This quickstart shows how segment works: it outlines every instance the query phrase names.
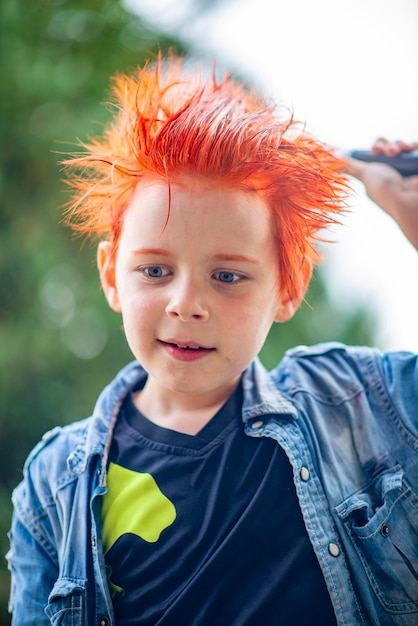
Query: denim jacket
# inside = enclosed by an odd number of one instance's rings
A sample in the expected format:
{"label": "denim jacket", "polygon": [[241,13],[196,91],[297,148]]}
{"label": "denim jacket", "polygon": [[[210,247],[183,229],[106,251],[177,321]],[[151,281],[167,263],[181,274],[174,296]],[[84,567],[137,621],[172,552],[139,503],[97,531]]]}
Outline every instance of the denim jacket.
{"label": "denim jacket", "polygon": [[[243,374],[244,398],[242,416],[246,435],[253,437],[272,437],[285,450],[293,467],[294,480],[307,531],[322,569],[339,626],[377,625],[411,626],[418,623],[418,358],[408,353],[381,354],[375,349],[346,347],[337,343],[290,350],[277,368],[269,374],[256,359]],[[123,397],[147,374],[134,362],[125,368],[102,393],[91,418],[51,431],[31,453],[25,465],[24,479],[13,493],[14,509],[9,557],[12,574],[10,608],[14,611],[13,626],[51,624],[66,626],[106,626],[115,624],[102,551],[100,501],[106,490],[106,464],[112,432]]]}

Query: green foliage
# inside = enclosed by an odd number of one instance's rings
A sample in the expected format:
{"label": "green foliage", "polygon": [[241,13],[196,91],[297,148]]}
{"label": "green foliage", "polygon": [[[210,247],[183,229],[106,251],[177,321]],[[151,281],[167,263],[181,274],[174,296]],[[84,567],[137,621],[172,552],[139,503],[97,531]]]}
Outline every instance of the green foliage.
{"label": "green foliage", "polygon": [[92,398],[117,367],[130,358],[117,320],[104,306],[94,265],[94,251],[73,238],[62,226],[59,208],[67,198],[60,177],[60,159],[73,149],[75,139],[99,132],[109,113],[99,102],[106,98],[110,75],[142,63],[147,56],[176,43],[150,32],[139,19],[125,12],[116,0],[45,0],[34,3],[4,0],[1,11],[3,55],[1,90],[3,147],[0,246],[1,323],[0,330],[1,351],[0,360],[3,410],[1,414],[0,474],[5,484],[12,485],[19,479],[22,458],[44,429],[57,422],[68,421],[91,410]]}
{"label": "green foliage", "polygon": [[[0,509],[0,625],[9,623],[6,609],[9,580],[3,557],[8,548],[7,532],[11,516],[10,491],[20,481],[25,457],[44,432],[55,425],[69,422],[89,414],[101,389],[131,357],[120,326],[120,318],[109,310],[100,291],[93,249],[87,245],[83,246],[62,226],[59,208],[66,200],[59,164],[63,154],[72,151],[74,141],[99,132],[108,115],[107,109],[99,104],[106,99],[110,75],[142,63],[146,57],[172,46],[182,52],[180,43],[152,32],[138,18],[128,14],[117,0],[3,0],[0,6],[1,73],[0,88],[2,149],[1,153],[0,210]],[[314,310],[304,306],[291,323],[274,327],[261,356],[268,366],[274,365],[287,347],[328,338],[366,342],[371,340],[370,322],[362,312],[350,317],[334,309],[320,280],[313,282],[308,299]]]}
{"label": "green foliage", "polygon": [[148,57],[173,46],[181,53],[182,47],[178,42],[151,31],[138,18],[127,13],[118,0],[38,0],[32,3],[21,0],[3,0],[0,7],[1,73],[0,85],[2,152],[0,195],[0,396],[1,400],[0,423],[0,624],[7,624],[9,619],[6,611],[9,580],[4,558],[8,545],[6,533],[10,525],[10,490],[20,481],[25,457],[43,433],[54,425],[71,421],[90,413],[100,390],[131,357],[120,327],[120,319],[105,306],[94,264],[94,251],[63,228],[59,208],[66,200],[59,163],[64,154],[73,150],[75,139],[99,133],[109,114],[101,102],[106,100],[110,75],[141,64]]}

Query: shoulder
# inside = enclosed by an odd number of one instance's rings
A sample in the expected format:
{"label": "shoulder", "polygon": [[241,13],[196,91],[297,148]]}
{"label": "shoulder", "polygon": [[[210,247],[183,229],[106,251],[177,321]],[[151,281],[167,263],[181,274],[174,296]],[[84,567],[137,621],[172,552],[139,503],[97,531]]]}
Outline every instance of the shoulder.
{"label": "shoulder", "polygon": [[75,447],[87,439],[88,428],[93,418],[89,417],[69,424],[64,426],[57,426],[44,433],[41,439],[35,446],[29,454],[25,462],[24,471],[26,471],[35,464],[42,463],[49,463],[52,457],[58,457],[65,461],[67,457]]}
{"label": "shoulder", "polygon": [[325,383],[332,380],[344,378],[346,383],[361,377],[363,370],[374,370],[371,366],[375,360],[377,351],[371,348],[363,347],[355,347],[336,342],[329,342],[310,346],[299,346],[287,351],[282,361],[274,372],[275,377],[279,378],[290,386],[306,383],[311,383],[316,380]]}
{"label": "shoulder", "polygon": [[132,362],[123,368],[109,384],[103,389],[98,398],[92,416],[71,423],[64,426],[58,426],[45,433],[39,442],[30,453],[25,463],[24,474],[36,468],[46,466],[50,467],[50,473],[64,471],[68,465],[73,466],[85,467],[88,457],[94,454],[103,452],[104,447],[107,440],[112,420],[117,411],[124,396],[144,375],[144,371],[137,362]]}
{"label": "shoulder", "polygon": [[71,472],[68,466],[68,459],[71,453],[86,441],[91,417],[68,425],[56,427],[44,434],[42,438],[30,452],[25,462],[23,470],[23,479],[13,492],[13,500],[16,510],[22,512],[27,509],[45,505],[53,498],[57,490],[76,479],[75,475]]}
{"label": "shoulder", "polygon": [[394,379],[406,378],[412,382],[416,389],[418,382],[418,373],[417,356],[407,352],[401,352],[383,353],[376,348],[357,346],[349,346],[336,342],[329,342],[310,346],[300,346],[288,351],[279,365],[272,373],[273,377],[290,393],[300,390],[306,387],[311,391],[317,387],[325,393],[340,393],[343,397],[351,396],[362,390],[369,390],[381,385],[390,388]]}
{"label": "shoulder", "polygon": [[413,433],[414,438],[418,436],[418,429],[416,408],[418,400],[418,356],[412,353],[400,351],[383,353],[376,348],[349,346],[338,343],[324,343],[309,347],[300,347],[290,350],[279,365],[272,373],[273,380],[284,393],[294,399],[298,398],[302,403],[314,401],[324,407],[358,406],[362,400],[378,418],[382,419],[384,415],[397,424],[409,434]]}

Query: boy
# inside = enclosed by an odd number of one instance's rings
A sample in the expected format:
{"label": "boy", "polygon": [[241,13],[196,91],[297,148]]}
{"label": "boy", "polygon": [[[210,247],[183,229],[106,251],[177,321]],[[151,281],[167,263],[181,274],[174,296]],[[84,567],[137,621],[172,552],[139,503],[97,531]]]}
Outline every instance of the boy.
{"label": "boy", "polygon": [[328,149],[297,128],[292,120],[280,124],[272,107],[228,78],[219,83],[188,75],[181,60],[171,57],[114,82],[117,115],[102,137],[85,146],[86,154],[66,164],[74,168],[75,199],[69,220],[77,231],[99,235],[98,263],[103,290],[111,308],[122,314],[126,337],[135,358],[101,394],[92,418],[49,432],[27,460],[23,483],[15,490],[11,550],[13,624],[204,626],[410,624],[418,621],[418,489],[417,362],[413,354],[382,355],[376,351],[333,344],[296,349],[269,375],[256,358],[272,323],[288,321],[302,301],[318,254],[312,242],[340,215],[347,186],[339,161]]}

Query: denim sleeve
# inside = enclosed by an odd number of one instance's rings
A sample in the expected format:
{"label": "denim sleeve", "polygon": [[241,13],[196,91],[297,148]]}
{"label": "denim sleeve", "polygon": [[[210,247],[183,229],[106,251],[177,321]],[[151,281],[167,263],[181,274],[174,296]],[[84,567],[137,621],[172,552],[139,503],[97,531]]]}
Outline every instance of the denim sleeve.
{"label": "denim sleeve", "polygon": [[11,573],[11,588],[9,602],[9,610],[13,613],[12,626],[38,626],[51,624],[44,611],[48,603],[48,597],[58,575],[58,558],[56,548],[54,544],[54,535],[48,513],[48,502],[51,506],[52,498],[45,492],[40,496],[31,475],[31,468],[27,463],[24,479],[13,492],[13,500],[14,510],[11,529],[9,533],[10,549],[7,555],[8,562]]}
{"label": "denim sleeve", "polygon": [[48,601],[48,596],[57,577],[57,570],[56,565],[50,557],[42,548],[36,538],[36,534],[32,532],[14,515],[12,528],[9,534],[10,542],[10,549],[7,555],[11,572],[11,588],[9,602],[9,609],[12,614],[12,626],[34,626],[49,625],[50,622],[44,611]]}
{"label": "denim sleeve", "polygon": [[401,424],[416,438],[418,434],[418,356],[411,352],[388,352],[383,354],[375,348],[353,347],[334,342],[308,347],[302,346],[288,351],[279,369],[271,374],[279,384],[293,394],[295,390],[302,389],[344,400],[355,397],[359,391],[371,391],[373,396],[373,406],[377,413],[383,409],[392,419]]}

